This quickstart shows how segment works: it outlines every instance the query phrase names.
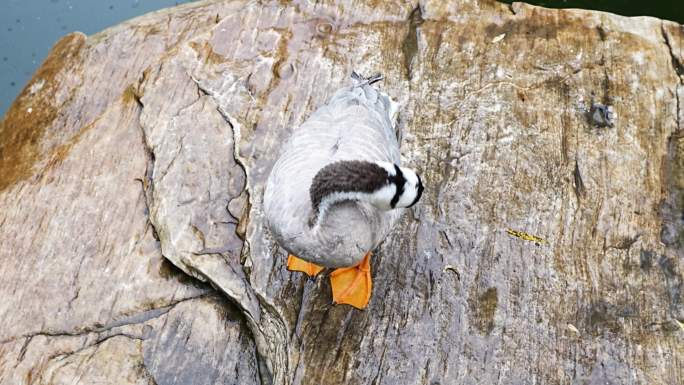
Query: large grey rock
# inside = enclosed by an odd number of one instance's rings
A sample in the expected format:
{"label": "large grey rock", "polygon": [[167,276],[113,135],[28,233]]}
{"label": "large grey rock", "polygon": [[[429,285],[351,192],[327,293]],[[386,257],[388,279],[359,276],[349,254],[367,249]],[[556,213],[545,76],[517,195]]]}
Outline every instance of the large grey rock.
{"label": "large grey rock", "polygon": [[[651,18],[631,18],[578,10],[549,10],[516,3],[511,6],[480,0],[420,2],[271,3],[208,1],[147,15],[88,38],[77,33],[62,39],[0,124],[0,261],[0,383],[80,383],[471,384],[483,383],[620,384],[675,384],[684,383],[684,305],[682,301],[684,162],[681,98],[684,94],[683,27]],[[400,125],[405,162],[421,171],[427,186],[425,197],[377,251],[372,262],[375,286],[367,311],[332,304],[326,278],[311,280],[284,269],[285,255],[264,228],[261,206],[264,183],[279,147],[289,133],[340,86],[348,84],[351,70],[384,73],[383,88],[402,104]],[[612,106],[614,125],[599,128],[591,119],[592,102]],[[544,239],[535,243],[507,230],[521,231]]]}

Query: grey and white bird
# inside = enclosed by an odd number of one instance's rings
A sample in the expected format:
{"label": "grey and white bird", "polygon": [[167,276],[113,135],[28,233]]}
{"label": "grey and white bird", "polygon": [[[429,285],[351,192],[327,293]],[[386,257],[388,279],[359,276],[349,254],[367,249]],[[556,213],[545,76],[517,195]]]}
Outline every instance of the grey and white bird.
{"label": "grey and white bird", "polygon": [[382,79],[380,74],[366,79],[353,72],[353,85],[339,89],[325,105],[319,108],[295,131],[284,145],[268,179],[264,195],[264,210],[269,228],[278,244],[289,252],[288,269],[316,275],[325,267],[338,268],[330,274],[334,302],[349,304],[358,308],[366,308],[372,288],[369,258],[372,250],[382,242],[406,209],[419,201],[423,188],[420,177],[412,170],[401,166],[399,143],[395,131],[397,105],[389,96],[373,87],[373,83]]}

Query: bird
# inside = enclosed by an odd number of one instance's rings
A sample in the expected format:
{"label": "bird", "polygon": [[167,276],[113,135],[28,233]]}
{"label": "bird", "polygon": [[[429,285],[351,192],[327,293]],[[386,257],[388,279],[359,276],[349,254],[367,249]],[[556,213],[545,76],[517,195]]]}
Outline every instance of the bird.
{"label": "bird", "polygon": [[334,304],[347,304],[359,309],[367,308],[372,289],[370,259],[373,251],[387,236],[407,208],[414,206],[420,199],[424,189],[420,176],[413,169],[401,166],[399,140],[395,129],[398,104],[373,85],[384,78],[380,73],[366,78],[352,71],[352,84],[338,89],[326,103],[314,111],[285,141],[267,179],[263,199],[266,224],[277,243],[288,252],[287,269],[316,277],[324,268],[336,269],[329,274]]}

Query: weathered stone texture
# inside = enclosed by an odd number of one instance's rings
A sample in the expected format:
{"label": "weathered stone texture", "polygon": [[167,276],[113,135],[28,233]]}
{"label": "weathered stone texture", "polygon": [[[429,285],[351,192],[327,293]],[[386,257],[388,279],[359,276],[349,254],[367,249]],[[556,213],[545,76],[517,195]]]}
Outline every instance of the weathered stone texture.
{"label": "weathered stone texture", "polygon": [[[510,6],[485,0],[407,2],[390,1],[292,2],[205,1],[150,14],[89,37],[74,33],[62,39],[0,123],[0,298],[0,383],[262,384],[684,384],[684,304],[683,300],[684,212],[684,31],[680,25],[651,18],[631,18],[580,10],[550,10],[517,3]],[[339,87],[348,84],[350,71],[385,74],[382,87],[402,105],[399,120],[404,162],[420,171],[427,186],[424,197],[373,255],[374,293],[367,311],[332,305],[326,278],[311,280],[284,268],[286,256],[265,230],[261,203],[265,179],[287,135]],[[616,116],[613,127],[595,127],[586,113],[594,102],[612,106]],[[508,234],[509,228],[542,237],[538,244]]]}

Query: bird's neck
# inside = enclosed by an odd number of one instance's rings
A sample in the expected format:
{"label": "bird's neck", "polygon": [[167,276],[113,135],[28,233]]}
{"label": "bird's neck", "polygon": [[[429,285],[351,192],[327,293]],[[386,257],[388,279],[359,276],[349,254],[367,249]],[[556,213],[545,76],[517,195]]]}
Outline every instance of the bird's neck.
{"label": "bird's neck", "polygon": [[365,161],[351,160],[332,163],[322,168],[314,177],[310,189],[310,195],[312,210],[309,226],[320,225],[330,210],[337,204],[344,201],[365,201],[380,209],[388,210],[393,208],[392,203],[397,192],[396,184],[392,183],[394,165],[387,163],[378,163]]}

